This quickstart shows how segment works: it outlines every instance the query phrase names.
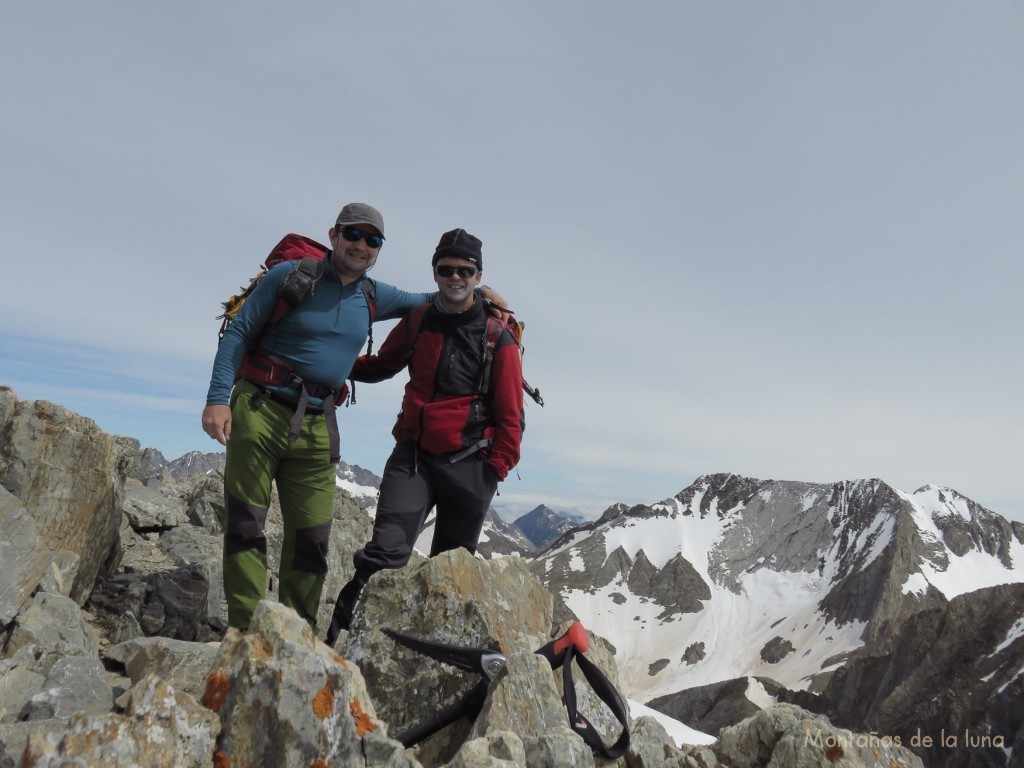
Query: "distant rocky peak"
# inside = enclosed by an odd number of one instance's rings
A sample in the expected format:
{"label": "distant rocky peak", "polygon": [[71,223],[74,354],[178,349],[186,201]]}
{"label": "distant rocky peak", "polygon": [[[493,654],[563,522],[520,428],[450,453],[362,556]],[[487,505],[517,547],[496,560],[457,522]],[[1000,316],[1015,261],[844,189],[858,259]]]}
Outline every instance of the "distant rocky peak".
{"label": "distant rocky peak", "polygon": [[919,523],[925,535],[931,532],[944,543],[955,556],[962,557],[973,550],[997,557],[1005,568],[1012,568],[1014,564],[1011,552],[1014,542],[1024,543],[1024,526],[1015,526],[1005,519],[952,489],[927,484],[907,497],[918,513]]}
{"label": "distant rocky peak", "polygon": [[597,522],[598,525],[609,522],[625,514],[629,511],[628,505],[621,503],[616,503],[607,508]]}
{"label": "distant rocky peak", "polygon": [[207,474],[222,467],[225,461],[225,456],[224,452],[204,453],[197,450],[189,452],[178,458],[166,464],[163,470],[176,479],[199,476]]}
{"label": "distant rocky peak", "polygon": [[915,490],[911,497],[914,501],[928,507],[933,510],[933,517],[939,516],[948,517],[954,516],[969,520],[977,517],[982,514],[992,515],[985,508],[953,489],[929,484]]}
{"label": "distant rocky peak", "polygon": [[692,515],[701,519],[712,517],[722,520],[731,517],[751,504],[755,498],[769,493],[777,481],[753,479],[730,473],[717,473],[698,477],[694,483],[673,497],[681,506],[684,515]]}
{"label": "distant rocky peak", "polygon": [[368,488],[374,488],[379,490],[382,479],[372,472],[357,465],[349,464],[344,461],[339,461],[336,474],[339,479],[346,480],[360,486],[364,486]]}
{"label": "distant rocky peak", "polygon": [[[127,475],[132,478],[144,484],[148,483],[155,479],[159,479],[164,469],[168,464],[167,460],[159,450],[152,448],[143,448],[135,441],[134,449],[129,451],[132,458]],[[133,440],[130,438],[122,438],[126,440]]]}
{"label": "distant rocky peak", "polygon": [[558,538],[573,527],[573,523],[550,508],[544,505],[539,505],[529,512],[515,520],[514,525],[536,548],[541,548]]}

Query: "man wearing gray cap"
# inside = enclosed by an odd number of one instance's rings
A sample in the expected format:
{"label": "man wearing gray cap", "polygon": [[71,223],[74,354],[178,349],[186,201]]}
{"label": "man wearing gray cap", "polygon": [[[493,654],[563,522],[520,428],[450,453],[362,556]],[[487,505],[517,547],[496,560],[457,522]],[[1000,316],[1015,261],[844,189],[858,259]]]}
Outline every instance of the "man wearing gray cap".
{"label": "man wearing gray cap", "polygon": [[230,627],[247,628],[256,604],[265,596],[267,577],[267,542],[263,531],[273,483],[277,484],[284,525],[278,588],[280,602],[294,608],[316,630],[317,613],[327,569],[328,544],[333,514],[338,439],[334,407],[344,396],[344,383],[367,338],[370,321],[400,318],[408,310],[434,298],[434,294],[408,292],[368,278],[365,273],[375,264],[385,239],[381,212],[363,202],[344,205],[329,233],[330,246],[301,301],[282,314],[279,308],[297,273],[299,261],[284,261],[269,269],[228,326],[216,354],[202,422],[206,434],[227,447],[225,481],[227,516],[224,544],[224,581]]}

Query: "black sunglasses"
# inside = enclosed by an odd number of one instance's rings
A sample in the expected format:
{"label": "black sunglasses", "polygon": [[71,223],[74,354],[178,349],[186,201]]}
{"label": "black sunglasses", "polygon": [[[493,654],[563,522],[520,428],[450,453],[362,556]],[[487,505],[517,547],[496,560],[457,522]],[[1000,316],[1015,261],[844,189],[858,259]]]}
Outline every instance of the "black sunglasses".
{"label": "black sunglasses", "polygon": [[365,240],[367,246],[373,249],[378,249],[383,246],[384,236],[377,234],[372,234],[365,232],[357,227],[351,226],[344,226],[341,231],[341,235],[346,241],[353,242],[357,242],[361,239]]}
{"label": "black sunglasses", "polygon": [[465,266],[437,265],[434,270],[440,277],[447,278],[451,277],[457,272],[460,277],[466,279],[474,277],[478,271],[475,266]]}

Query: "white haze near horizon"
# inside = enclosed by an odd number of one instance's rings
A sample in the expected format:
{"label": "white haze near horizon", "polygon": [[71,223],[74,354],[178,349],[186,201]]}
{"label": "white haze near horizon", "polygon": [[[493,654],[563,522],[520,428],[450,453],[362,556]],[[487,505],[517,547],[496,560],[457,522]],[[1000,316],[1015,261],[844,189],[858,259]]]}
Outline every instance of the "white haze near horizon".
{"label": "white haze near horizon", "polygon": [[[928,483],[954,488],[1000,514],[1024,521],[1021,484],[1024,363],[1021,353],[1024,220],[1024,6],[1013,2],[860,4],[651,2],[377,3],[85,4],[61,1],[5,7],[0,32],[2,222],[6,248],[0,320],[0,380],[24,399],[56,401],[167,455],[219,448],[198,427],[216,340],[218,303],[249,278],[273,243],[290,230],[323,239],[342,203],[365,199],[385,212],[388,239],[373,276],[409,289],[430,290],[429,256],[441,231],[461,225],[484,240],[485,275],[527,323],[525,370],[548,404],[528,407],[523,460],[493,505],[509,520],[539,504],[595,516],[613,502],[654,503],[712,472],[815,482],[877,477],[908,493]],[[381,474],[402,382],[359,388],[359,403],[341,412],[344,459]]]}

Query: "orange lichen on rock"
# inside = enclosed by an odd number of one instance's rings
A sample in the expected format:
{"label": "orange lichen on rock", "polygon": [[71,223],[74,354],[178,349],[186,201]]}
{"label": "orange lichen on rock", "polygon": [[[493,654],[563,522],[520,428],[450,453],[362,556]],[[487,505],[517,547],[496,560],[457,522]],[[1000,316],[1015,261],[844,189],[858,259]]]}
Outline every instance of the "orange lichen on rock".
{"label": "orange lichen on rock", "polygon": [[222,751],[219,750],[214,753],[213,760],[213,764],[214,768],[229,768],[230,764],[230,758]]}
{"label": "orange lichen on rock", "polygon": [[364,711],[357,698],[353,698],[348,705],[355,724],[357,734],[360,738],[364,736],[366,732],[376,730],[377,726],[372,720],[369,714]]}
{"label": "orange lichen on rock", "polygon": [[326,683],[315,696],[312,702],[313,713],[322,720],[328,717],[334,711],[334,692]]}
{"label": "orange lichen on rock", "polygon": [[330,764],[321,758],[317,758],[311,766],[311,768],[330,768]]}
{"label": "orange lichen on rock", "polygon": [[231,688],[229,680],[226,674],[216,671],[211,671],[208,677],[206,687],[200,703],[214,712],[218,712]]}

